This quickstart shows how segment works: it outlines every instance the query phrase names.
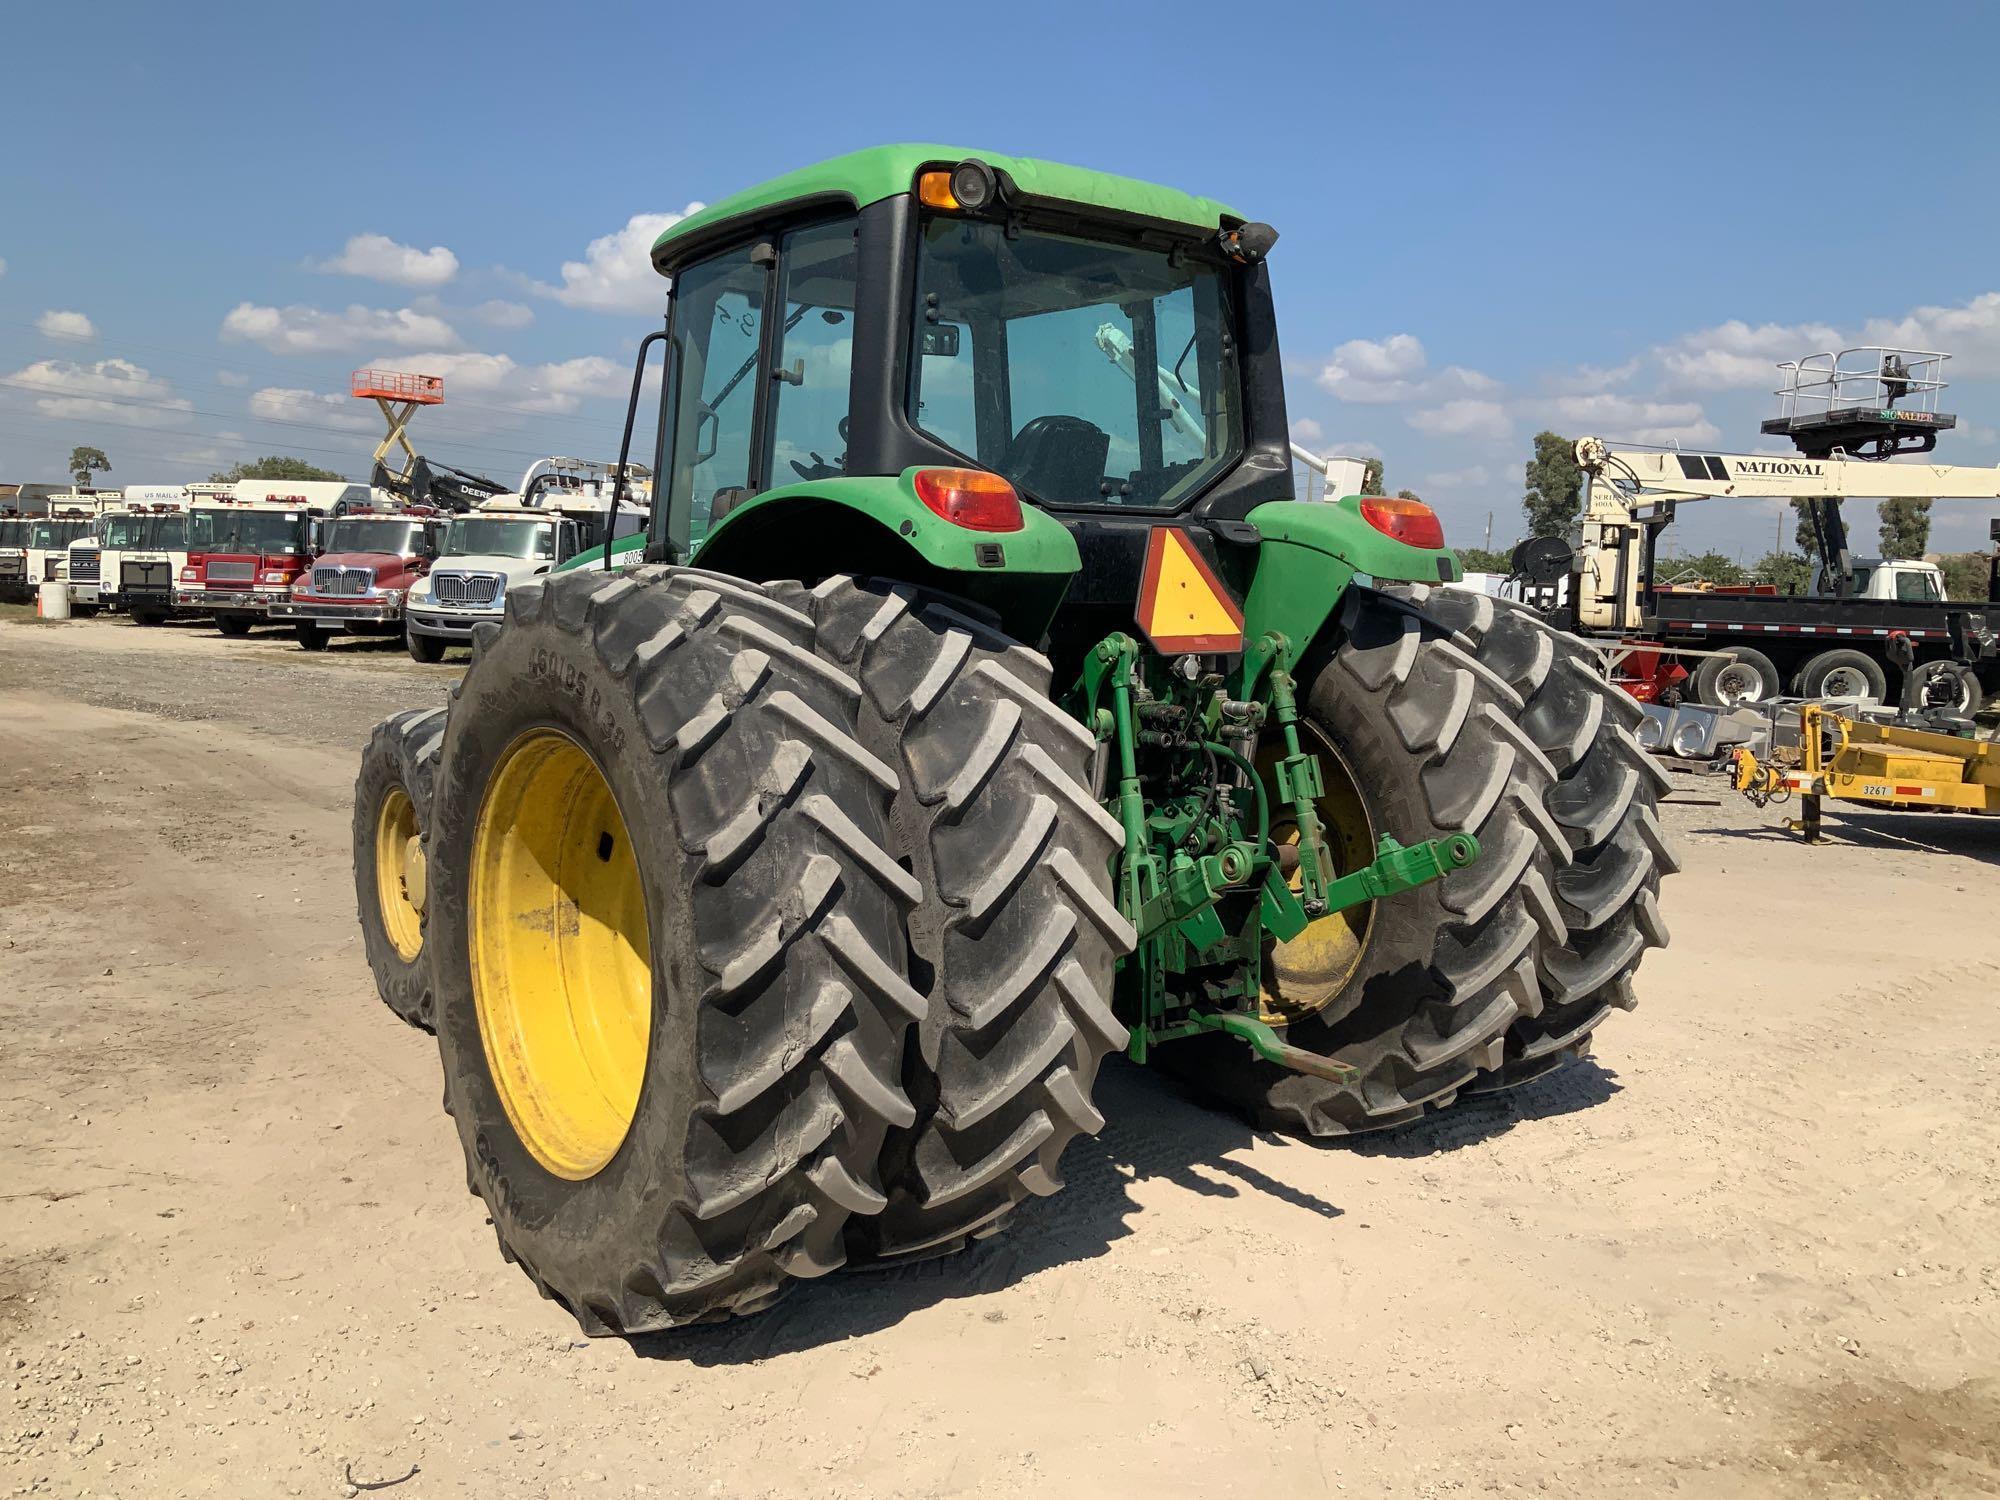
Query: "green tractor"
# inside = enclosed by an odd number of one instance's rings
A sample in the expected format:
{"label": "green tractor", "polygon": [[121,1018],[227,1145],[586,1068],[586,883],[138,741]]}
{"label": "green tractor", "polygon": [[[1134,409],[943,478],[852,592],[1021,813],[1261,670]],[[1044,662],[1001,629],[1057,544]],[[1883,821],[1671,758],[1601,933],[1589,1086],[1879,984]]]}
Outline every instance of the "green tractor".
{"label": "green tractor", "polygon": [[640,561],[604,556],[511,590],[446,710],[401,715],[376,731],[356,787],[356,878],[366,942],[385,1000],[435,1033],[467,1168],[507,1254],[593,1333],[631,1333],[745,1314],[834,1267],[943,1253],[995,1233],[1023,1200],[1058,1191],[1064,1146],[1101,1127],[1092,1085],[1108,1053],[1159,1065],[1263,1123],[1321,1137],[1405,1124],[1469,1091],[1521,1082],[1581,1052],[1649,947],[1664,942],[1657,887],[1673,864],[1654,812],[1663,781],[1630,732],[1639,715],[1577,643],[1509,604],[1441,586],[1461,572],[1427,507],[1381,496],[1297,503],[1267,256],[1277,235],[1209,199],[1069,166],[909,144],[860,152],[779,178],[672,225],[651,252],[673,289],[667,325],[641,345],[632,412],[653,346],[664,345],[653,518]]}

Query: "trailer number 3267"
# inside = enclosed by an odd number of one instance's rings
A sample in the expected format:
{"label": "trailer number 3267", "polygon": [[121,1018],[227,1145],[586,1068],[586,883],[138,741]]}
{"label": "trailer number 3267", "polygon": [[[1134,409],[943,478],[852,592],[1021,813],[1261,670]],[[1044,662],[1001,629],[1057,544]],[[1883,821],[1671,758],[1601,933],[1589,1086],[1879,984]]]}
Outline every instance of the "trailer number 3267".
{"label": "trailer number 3267", "polygon": [[1863,782],[1861,789],[1863,796],[1888,798],[1893,795],[1894,789],[1891,784],[1883,783],[1871,783]]}

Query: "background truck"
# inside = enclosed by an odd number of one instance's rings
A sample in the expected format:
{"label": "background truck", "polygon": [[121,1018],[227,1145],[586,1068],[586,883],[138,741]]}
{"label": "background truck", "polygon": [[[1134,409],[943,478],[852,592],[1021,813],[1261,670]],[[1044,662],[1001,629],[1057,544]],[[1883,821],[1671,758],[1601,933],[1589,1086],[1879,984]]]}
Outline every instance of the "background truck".
{"label": "background truck", "polygon": [[0,512],[0,599],[15,601],[25,600],[32,595],[27,573],[27,546],[32,527],[32,518],[12,511]]}
{"label": "background truck", "polygon": [[[173,601],[177,610],[212,616],[223,635],[242,636],[268,615],[271,604],[289,597],[294,580],[310,565],[323,510],[304,495],[287,491],[282,497],[244,499],[232,494],[193,499],[188,512],[187,557],[176,584]],[[344,487],[366,492],[363,486]]]}
{"label": "background truck", "polygon": [[503,496],[452,518],[444,535],[441,552],[426,574],[415,580],[406,595],[404,613],[406,646],[417,662],[437,663],[452,644],[470,644],[475,626],[503,620],[507,587],[579,559],[604,541],[608,523],[620,538],[644,534],[648,512],[625,502],[612,522],[609,493],[534,487],[532,468],[523,492],[538,502],[531,506]]}
{"label": "background truck", "polygon": [[175,492],[176,497],[134,502],[128,490],[125,508],[105,514],[99,528],[100,603],[106,608],[127,613],[137,625],[157,625],[173,614],[175,584],[187,562],[188,507],[184,492]]}
{"label": "background truck", "polygon": [[[1799,456],[1615,448],[1594,437],[1578,441],[1575,454],[1586,478],[1584,512],[1573,540],[1533,539],[1516,550],[1516,571],[1527,591],[1558,625],[1598,642],[1637,697],[1652,699],[1685,687],[1700,702],[1723,707],[1766,700],[1784,693],[1895,702],[1902,682],[1886,644],[1898,632],[1915,644],[1919,667],[1950,656],[1949,610],[1941,571],[1929,563],[1856,556],[1850,550],[1840,502],[1851,497],[2000,500],[2000,469],[1885,460],[1927,454],[1956,419],[1934,409],[1944,354],[1870,346],[1816,355],[1787,364],[1783,414],[1764,423],[1765,433],[1792,437]],[[1658,538],[1681,504],[1712,499],[1802,500],[1822,559],[1807,594],[1781,595],[1775,588],[1677,586],[1659,579]],[[1961,710],[1970,713],[2000,684],[2000,668],[1989,662],[1960,671]]]}
{"label": "background truck", "polygon": [[308,650],[324,650],[333,634],[345,630],[358,634],[402,635],[405,593],[426,574],[442,544],[446,528],[443,514],[433,509],[348,510],[346,514],[321,524],[319,550],[311,566],[294,579],[289,596],[271,603],[270,618],[292,623],[301,646]]}
{"label": "background truck", "polygon": [[[47,515],[31,519],[26,530],[24,570],[29,596],[45,582],[69,582],[69,548],[80,539],[94,539],[98,516],[121,500],[118,492],[77,488],[50,495]],[[95,557],[93,551],[87,568],[95,575]],[[95,576],[88,580],[94,600]]]}

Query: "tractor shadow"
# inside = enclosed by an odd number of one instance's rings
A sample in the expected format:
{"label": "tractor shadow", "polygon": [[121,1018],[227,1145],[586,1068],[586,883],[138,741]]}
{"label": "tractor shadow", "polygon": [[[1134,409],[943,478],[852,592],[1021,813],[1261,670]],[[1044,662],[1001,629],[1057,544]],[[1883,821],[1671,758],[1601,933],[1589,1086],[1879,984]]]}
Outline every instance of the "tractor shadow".
{"label": "tractor shadow", "polygon": [[1108,1123],[1096,1138],[1073,1142],[1061,1161],[1067,1187],[1051,1199],[1024,1202],[1006,1232],[963,1252],[876,1269],[846,1271],[798,1289],[770,1310],[730,1323],[631,1338],[628,1346],[641,1359],[683,1362],[700,1367],[740,1364],[804,1351],[886,1330],[916,1312],[955,1299],[989,1296],[1057,1266],[1097,1258],[1130,1233],[1143,1208],[1132,1192],[1138,1182],[1159,1178],[1203,1197],[1228,1200],[1255,1194],[1282,1201],[1332,1225],[1346,1213],[1341,1206],[1229,1154],[1257,1142],[1415,1160],[1477,1144],[1522,1124],[1590,1108],[1619,1092],[1612,1074],[1592,1060],[1574,1062],[1512,1090],[1471,1097],[1447,1110],[1383,1135],[1310,1142],[1265,1131],[1187,1091],[1169,1077],[1113,1057],[1100,1074],[1095,1098]]}

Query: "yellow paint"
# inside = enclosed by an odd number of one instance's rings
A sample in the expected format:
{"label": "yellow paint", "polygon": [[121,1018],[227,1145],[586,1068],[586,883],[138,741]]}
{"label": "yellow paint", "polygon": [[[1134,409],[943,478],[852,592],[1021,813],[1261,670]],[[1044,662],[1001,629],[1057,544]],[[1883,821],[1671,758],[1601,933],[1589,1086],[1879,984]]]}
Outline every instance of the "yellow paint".
{"label": "yellow paint", "polygon": [[[406,792],[400,786],[389,789],[378,809],[374,842],[375,876],[379,913],[386,933],[399,957],[406,963],[415,962],[422,950],[422,845],[414,808]],[[410,874],[417,874],[413,890]]]}
{"label": "yellow paint", "polygon": [[1150,637],[1172,639],[1191,636],[1238,635],[1241,626],[1224,599],[1220,598],[1194,559],[1189,543],[1177,529],[1167,529],[1160,555],[1157,585],[1143,628]]}
{"label": "yellow paint", "polygon": [[565,733],[541,728],[523,735],[506,750],[486,789],[474,833],[468,910],[473,991],[487,1061],[513,1129],[534,1158],[559,1178],[582,1181],[602,1170],[622,1145],[636,1112],[650,1043],[652,996],[648,914],[639,865],[612,791],[592,757]]}

